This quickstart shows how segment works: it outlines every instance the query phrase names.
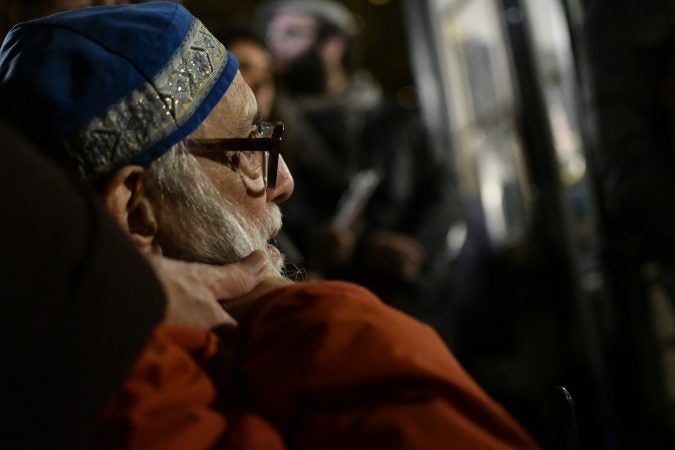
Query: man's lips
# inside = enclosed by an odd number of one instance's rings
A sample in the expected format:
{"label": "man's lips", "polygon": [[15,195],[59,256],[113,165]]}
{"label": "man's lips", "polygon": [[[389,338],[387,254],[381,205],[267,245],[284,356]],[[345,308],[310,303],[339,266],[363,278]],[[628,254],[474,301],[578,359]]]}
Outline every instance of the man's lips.
{"label": "man's lips", "polygon": [[268,252],[275,254],[280,254],[280,252],[277,247],[273,244],[268,242],[267,247]]}
{"label": "man's lips", "polygon": [[279,231],[280,230],[277,230],[270,236],[267,242],[267,250],[273,253],[280,253],[277,247],[277,238]]}

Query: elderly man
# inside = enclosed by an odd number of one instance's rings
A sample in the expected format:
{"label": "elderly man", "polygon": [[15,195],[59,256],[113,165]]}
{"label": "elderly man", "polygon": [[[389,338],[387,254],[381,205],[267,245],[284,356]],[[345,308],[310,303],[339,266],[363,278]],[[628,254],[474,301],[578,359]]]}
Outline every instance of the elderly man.
{"label": "elderly man", "polygon": [[281,275],[283,257],[272,243],[281,226],[278,204],[290,196],[294,182],[279,152],[283,126],[259,124],[254,96],[238,73],[236,60],[183,6],[167,3],[150,3],[142,5],[81,9],[14,27],[0,51],[0,96],[6,118],[67,167],[98,187],[105,207],[143,253],[168,255],[188,261],[215,262],[237,261],[256,249],[264,252],[268,278],[254,294],[223,304],[238,323],[231,339],[219,338],[205,327],[159,325],[123,385],[100,416],[100,428],[91,441],[94,448],[182,449],[395,448],[537,448],[531,437],[472,381],[430,328],[385,305],[361,287],[339,282],[292,284]]}

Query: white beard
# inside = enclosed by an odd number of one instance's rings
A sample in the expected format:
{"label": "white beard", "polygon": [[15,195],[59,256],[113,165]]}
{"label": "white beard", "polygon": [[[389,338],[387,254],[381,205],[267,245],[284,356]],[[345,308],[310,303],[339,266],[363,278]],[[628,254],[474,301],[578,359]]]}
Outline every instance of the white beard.
{"label": "white beard", "polygon": [[183,260],[217,264],[232,263],[240,260],[255,250],[262,250],[266,256],[269,276],[281,277],[284,260],[282,255],[268,248],[268,238],[276,233],[281,227],[281,214],[277,205],[270,203],[267,213],[260,224],[249,219],[242,214],[241,208],[221,196],[209,178],[196,167],[196,162],[191,155],[179,151],[172,155],[166,154],[164,158],[170,158],[166,168],[162,167],[158,178],[153,181],[160,186],[150,188],[160,196],[153,199],[158,208],[158,239],[166,256]]}

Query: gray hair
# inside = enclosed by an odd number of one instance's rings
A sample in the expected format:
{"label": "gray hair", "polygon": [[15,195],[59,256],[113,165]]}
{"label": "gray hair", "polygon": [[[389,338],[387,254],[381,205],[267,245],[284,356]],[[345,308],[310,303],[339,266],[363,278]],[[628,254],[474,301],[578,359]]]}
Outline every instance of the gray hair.
{"label": "gray hair", "polygon": [[236,261],[250,253],[256,246],[248,229],[247,222],[241,215],[238,208],[222,197],[204,173],[197,169],[197,161],[188,151],[184,142],[177,144],[167,153],[150,164],[145,181],[146,193],[154,205],[160,227],[158,237],[166,255],[183,260],[213,263],[226,263]]}

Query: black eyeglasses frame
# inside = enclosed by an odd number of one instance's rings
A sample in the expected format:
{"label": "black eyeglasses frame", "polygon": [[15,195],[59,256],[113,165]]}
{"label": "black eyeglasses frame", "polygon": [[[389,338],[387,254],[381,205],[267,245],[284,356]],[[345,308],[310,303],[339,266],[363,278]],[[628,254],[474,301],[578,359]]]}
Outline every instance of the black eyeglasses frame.
{"label": "black eyeglasses frame", "polygon": [[244,151],[267,152],[268,156],[266,175],[265,173],[267,189],[275,189],[277,177],[279,157],[283,140],[284,125],[282,122],[264,123],[259,124],[260,127],[273,127],[272,135],[268,137],[230,138],[196,139],[187,141],[189,148],[197,153],[201,153],[231,151]]}

